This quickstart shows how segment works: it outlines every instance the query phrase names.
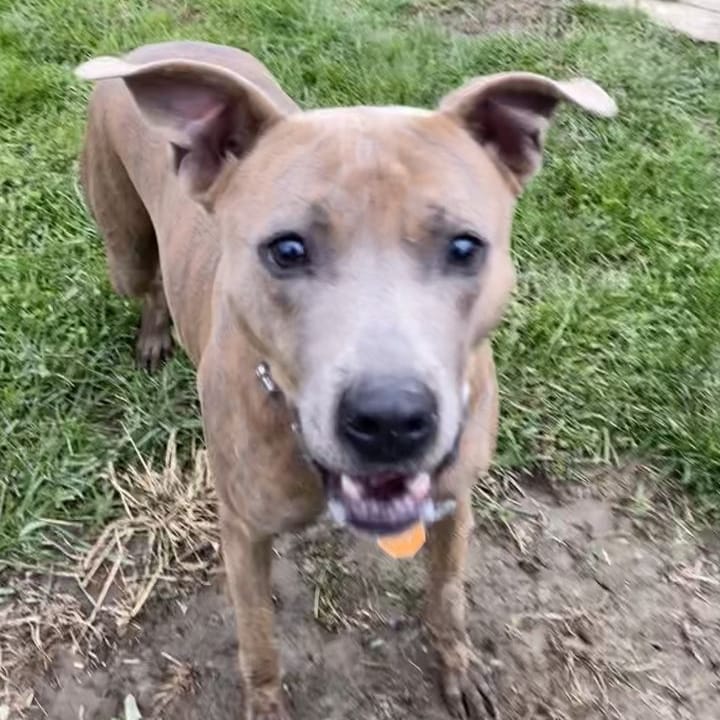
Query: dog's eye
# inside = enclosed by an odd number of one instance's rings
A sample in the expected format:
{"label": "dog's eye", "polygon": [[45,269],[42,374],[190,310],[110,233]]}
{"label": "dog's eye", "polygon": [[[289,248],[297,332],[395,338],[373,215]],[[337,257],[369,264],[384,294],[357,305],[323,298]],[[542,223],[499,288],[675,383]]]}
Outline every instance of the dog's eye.
{"label": "dog's eye", "polygon": [[308,251],[304,239],[296,233],[286,233],[273,238],[266,246],[266,257],[276,268],[287,271],[302,268],[308,265],[310,260]]}
{"label": "dog's eye", "polygon": [[464,233],[453,237],[448,246],[447,253],[447,261],[450,266],[467,269],[477,267],[485,257],[487,250],[486,242],[475,236],[468,233]]}

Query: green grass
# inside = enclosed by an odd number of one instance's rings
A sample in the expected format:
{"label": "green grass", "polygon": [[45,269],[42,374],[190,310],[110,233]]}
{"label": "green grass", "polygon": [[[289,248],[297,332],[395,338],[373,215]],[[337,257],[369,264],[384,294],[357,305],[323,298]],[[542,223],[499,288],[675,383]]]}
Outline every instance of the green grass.
{"label": "green grass", "polygon": [[173,429],[185,448],[200,437],[192,370],[179,358],[154,378],[134,372],[131,349],[137,308],[110,293],[100,241],[85,214],[76,189],[76,164],[88,88],[73,79],[72,67],[93,54],[120,52],[146,42],[191,37],[248,47],[272,68],[285,88],[305,106],[380,102],[428,105],[468,76],[508,69],[526,69],[558,76],[585,74],[603,84],[617,99],[622,112],[616,122],[595,121],[564,111],[550,137],[545,170],[520,203],[513,245],[520,281],[516,299],[496,340],[504,404],[498,464],[518,469],[542,462],[559,471],[579,460],[608,462],[638,456],[679,477],[703,504],[720,507],[720,144],[716,124],[720,111],[720,61],[715,47],[696,45],[637,16],[576,8],[560,36],[454,36],[416,12],[419,2],[395,0],[185,0],[0,0],[0,554],[37,556],[55,521],[73,521],[89,531],[115,512],[103,471],[108,462],[127,463],[139,452],[157,457]]}

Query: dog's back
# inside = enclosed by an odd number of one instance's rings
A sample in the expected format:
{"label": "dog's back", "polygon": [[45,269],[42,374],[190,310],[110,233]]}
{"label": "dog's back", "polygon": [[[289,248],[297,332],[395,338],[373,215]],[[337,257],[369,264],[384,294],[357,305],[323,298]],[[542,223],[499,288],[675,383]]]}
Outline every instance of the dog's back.
{"label": "dog's back", "polygon": [[[217,261],[214,221],[191,200],[173,176],[166,139],[144,121],[124,82],[118,78],[97,82],[90,97],[86,135],[81,160],[81,181],[87,204],[104,238],[111,281],[121,295],[143,299],[143,313],[138,340],[137,355],[138,364],[151,370],[157,368],[172,351],[169,304],[184,346],[195,362],[199,360],[209,327],[211,286]],[[244,51],[209,43],[182,41],[144,46],[126,55],[127,62],[143,64],[172,59],[189,60],[222,67],[249,79],[289,113],[297,107],[277,84],[262,63]],[[163,278],[160,269],[164,264],[177,270]],[[176,259],[171,263],[162,262],[163,256],[172,251]],[[182,323],[185,316],[192,316],[192,323]]]}

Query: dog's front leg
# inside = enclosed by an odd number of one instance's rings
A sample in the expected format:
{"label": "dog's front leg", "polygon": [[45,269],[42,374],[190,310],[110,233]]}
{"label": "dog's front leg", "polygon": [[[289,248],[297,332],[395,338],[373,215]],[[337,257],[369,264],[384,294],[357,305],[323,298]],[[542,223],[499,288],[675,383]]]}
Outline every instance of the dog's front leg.
{"label": "dog's front leg", "polygon": [[442,688],[449,708],[453,716],[465,720],[485,720],[499,718],[494,698],[494,692],[492,680],[480,657],[474,652],[466,631],[464,576],[469,540],[474,525],[469,492],[459,499],[455,514],[445,518],[432,527],[429,536],[429,568],[426,615],[427,626],[440,661]]}
{"label": "dog's front leg", "polygon": [[254,538],[238,519],[221,516],[223,550],[230,591],[234,605],[239,645],[239,662],[246,693],[246,717],[250,720],[289,720],[282,694],[279,659],[274,634],[274,615],[271,586],[272,537]]}

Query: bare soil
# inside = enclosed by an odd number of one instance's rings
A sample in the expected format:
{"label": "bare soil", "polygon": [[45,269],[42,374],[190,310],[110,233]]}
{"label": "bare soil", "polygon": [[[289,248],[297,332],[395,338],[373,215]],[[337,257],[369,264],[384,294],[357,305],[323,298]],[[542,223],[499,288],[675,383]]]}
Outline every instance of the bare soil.
{"label": "bare soil", "polygon": [[556,34],[561,34],[568,22],[567,9],[573,0],[415,0],[409,4],[409,11],[416,16],[423,16],[441,24],[452,31],[467,35],[507,32],[513,33],[530,30]]}
{"label": "bare soil", "polygon": [[[555,488],[527,481],[501,500],[486,493],[478,496],[478,526],[473,543],[467,583],[470,635],[496,668],[504,718],[663,720],[717,720],[720,716],[720,544],[717,537],[693,531],[683,514],[650,494],[638,473],[598,477],[590,484]],[[433,657],[419,623],[424,575],[421,560],[399,563],[382,556],[374,545],[322,524],[302,535],[284,538],[279,544],[274,576],[279,634],[293,716],[297,719],[389,720],[412,717],[433,720],[448,718],[437,693]],[[145,718],[222,720],[242,717],[232,613],[219,569],[189,589],[166,583],[125,631],[88,654],[75,651],[69,635],[56,641],[47,670],[14,678],[32,685],[35,697],[27,717],[57,720],[109,720],[123,717],[123,699],[131,693]]]}

